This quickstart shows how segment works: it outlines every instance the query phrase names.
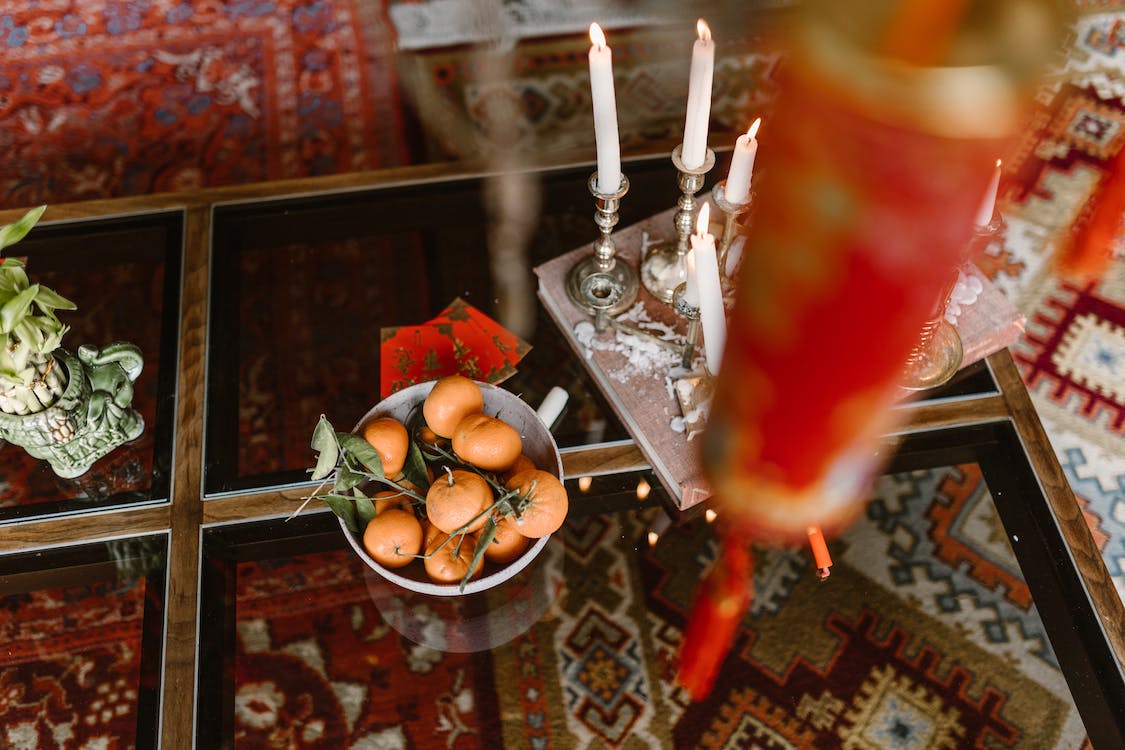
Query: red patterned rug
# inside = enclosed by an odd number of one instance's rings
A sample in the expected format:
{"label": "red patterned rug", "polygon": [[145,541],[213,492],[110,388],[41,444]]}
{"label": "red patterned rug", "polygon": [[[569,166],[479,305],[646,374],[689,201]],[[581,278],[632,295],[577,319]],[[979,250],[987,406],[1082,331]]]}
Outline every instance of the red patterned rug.
{"label": "red patterned rug", "polygon": [[[239,748],[401,747],[422,748],[578,747],[775,748],[1080,748],[1086,745],[1081,723],[975,465],[886,477],[865,515],[833,548],[837,564],[828,583],[820,584],[803,549],[762,551],[754,582],[759,593],[709,698],[694,704],[673,684],[681,630],[701,572],[716,552],[710,528],[702,520],[669,530],[652,550],[643,542],[648,520],[629,514],[570,521],[531,569],[532,585],[546,600],[515,610],[503,589],[471,606],[396,596],[370,578],[349,550],[239,565],[234,745]],[[487,626],[525,624],[502,632],[476,626],[468,643],[496,644],[492,650],[465,654],[459,627],[495,607]]]}
{"label": "red patterned rug", "polygon": [[6,596],[0,609],[0,671],[0,747],[39,750],[70,748],[98,748],[123,750],[136,747],[145,587],[144,579],[127,585],[99,583]]}
{"label": "red patterned rug", "polygon": [[134,2],[65,0],[49,4],[29,3],[10,5],[0,15],[0,41],[5,61],[0,76],[0,143],[5,157],[0,168],[0,204],[22,206],[372,169],[404,163],[406,152],[393,68],[391,31],[384,2],[348,0],[251,0],[247,2]]}

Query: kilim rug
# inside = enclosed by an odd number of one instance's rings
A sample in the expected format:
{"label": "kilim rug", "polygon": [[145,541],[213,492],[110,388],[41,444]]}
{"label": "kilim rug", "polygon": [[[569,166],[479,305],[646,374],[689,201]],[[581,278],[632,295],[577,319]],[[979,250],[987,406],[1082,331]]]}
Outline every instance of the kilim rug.
{"label": "kilim rug", "polygon": [[1013,349],[1038,412],[1097,539],[1103,546],[1103,558],[1120,594],[1125,595],[1125,264],[1124,241],[1118,246],[1116,258],[1100,279],[1081,283],[1063,280],[1054,275],[1050,261],[1055,245],[1107,174],[1106,166],[1125,145],[1125,3],[1093,3],[1078,21],[1068,61],[1044,87],[1026,138],[1006,162],[1005,171],[1010,178],[999,206],[1009,225],[1004,241],[995,245],[984,260],[993,279],[1027,315],[1027,333]]}
{"label": "kilim rug", "polygon": [[124,750],[135,747],[145,591],[144,578],[129,585],[99,583],[6,596],[0,602],[0,749],[51,750],[69,748],[88,750]]}
{"label": "kilim rug", "polygon": [[0,13],[0,149],[0,204],[21,206],[371,169],[403,163],[406,154],[392,66],[392,35],[382,0],[294,0],[118,2],[114,0],[64,0],[50,3],[7,3]]}
{"label": "kilim rug", "polygon": [[[649,520],[643,512],[570,520],[531,569],[535,587],[547,597],[541,604],[495,589],[485,608],[398,597],[365,576],[363,567],[349,550],[240,564],[237,588],[237,649],[234,703],[236,748],[761,748],[1037,748],[1082,748],[1086,736],[977,467],[971,465],[885,477],[864,517],[832,549],[837,563],[827,584],[818,582],[805,550],[762,550],[755,581],[758,594],[709,699],[693,705],[673,683],[682,628],[702,571],[716,553],[711,528],[701,520],[670,529],[651,550],[644,541]],[[508,627],[496,638],[477,628],[474,641],[457,635],[460,622],[476,617],[496,607],[492,625]],[[473,644],[495,648],[466,653]]]}

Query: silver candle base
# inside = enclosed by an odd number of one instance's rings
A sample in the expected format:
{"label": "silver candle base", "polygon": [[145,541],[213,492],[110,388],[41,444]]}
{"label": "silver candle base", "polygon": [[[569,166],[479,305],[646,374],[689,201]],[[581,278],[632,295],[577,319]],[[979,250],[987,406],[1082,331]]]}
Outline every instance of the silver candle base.
{"label": "silver candle base", "polygon": [[[592,315],[610,316],[624,312],[635,302],[639,291],[638,275],[634,268],[616,258],[615,246],[611,234],[619,219],[620,200],[629,190],[629,180],[622,174],[619,191],[612,194],[598,192],[597,172],[589,178],[588,187],[595,200],[595,221],[601,235],[594,243],[592,255],[580,261],[573,266],[567,276],[566,289],[569,297],[574,304]],[[583,282],[593,274],[604,274],[611,277],[618,292],[613,305],[605,309],[590,304],[590,295],[583,288]],[[606,286],[602,282],[599,287]]]}
{"label": "silver candle base", "polygon": [[[963,361],[963,343],[955,327],[945,319],[945,313],[951,292],[955,286],[959,271],[955,269],[940,294],[939,301],[931,319],[924,324],[917,343],[908,356],[900,386],[907,390],[914,391],[927,390],[947,383],[959,370]],[[974,234],[965,250],[963,260],[969,259],[986,251],[990,244],[1003,236],[1007,225],[999,211],[995,210],[988,224],[975,227]]]}
{"label": "silver candle base", "polygon": [[720,276],[724,287],[723,291],[724,297],[733,286],[733,281],[727,271],[729,249],[736,233],[735,228],[739,217],[748,212],[752,205],[755,194],[751,191],[744,202],[735,203],[728,201],[725,190],[727,181],[723,180],[715,184],[711,193],[711,199],[724,215],[724,229],[717,251],[717,258]]}
{"label": "silver candle base", "polygon": [[695,228],[697,203],[694,195],[703,187],[706,175],[715,164],[715,153],[708,147],[703,165],[695,168],[686,167],[682,160],[682,145],[677,145],[672,153],[671,159],[679,173],[678,185],[682,193],[677,203],[679,208],[673,219],[673,226],[677,235],[675,241],[664,241],[651,246],[641,264],[640,271],[641,281],[646,289],[656,298],[666,303],[671,303],[677,286],[685,282],[687,277],[685,256],[689,246],[689,239]]}
{"label": "silver candle base", "polygon": [[686,370],[691,370],[700,331],[700,307],[691,304],[685,299],[686,283],[682,283],[676,287],[673,293],[672,305],[675,312],[687,321],[686,339],[681,353],[681,366]]}

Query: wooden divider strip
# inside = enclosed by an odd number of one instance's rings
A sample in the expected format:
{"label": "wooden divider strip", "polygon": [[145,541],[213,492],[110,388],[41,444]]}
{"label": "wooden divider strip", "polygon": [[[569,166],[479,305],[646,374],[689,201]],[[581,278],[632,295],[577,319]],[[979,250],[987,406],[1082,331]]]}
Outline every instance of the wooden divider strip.
{"label": "wooden divider strip", "polygon": [[171,535],[168,564],[167,623],[162,710],[161,742],[164,748],[190,747],[194,729],[193,720],[200,542],[203,420],[207,298],[211,212],[209,206],[188,209],[185,220],[183,286],[176,432],[171,517]]}
{"label": "wooden divider strip", "polygon": [[1076,566],[1104,628],[1111,646],[1120,664],[1125,666],[1125,609],[1068,481],[1060,465],[1009,352],[1005,350],[989,357],[988,363],[1003,393],[1013,417],[1013,421],[1026,453],[1042,486]]}

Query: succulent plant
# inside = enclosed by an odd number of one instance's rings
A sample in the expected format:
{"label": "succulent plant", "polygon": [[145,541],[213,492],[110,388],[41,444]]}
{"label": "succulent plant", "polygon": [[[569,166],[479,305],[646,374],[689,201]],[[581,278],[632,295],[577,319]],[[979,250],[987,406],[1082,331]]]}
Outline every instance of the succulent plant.
{"label": "succulent plant", "polygon": [[[57,317],[56,310],[75,310],[76,305],[45,286],[30,283],[21,260],[4,256],[0,261],[0,410],[10,413],[21,414],[37,412],[48,406],[61,394],[65,384],[65,376],[55,365],[52,352],[60,346],[61,339],[68,329]],[[40,206],[29,211],[16,222],[0,227],[0,252],[23,239],[43,214],[46,206]]]}

